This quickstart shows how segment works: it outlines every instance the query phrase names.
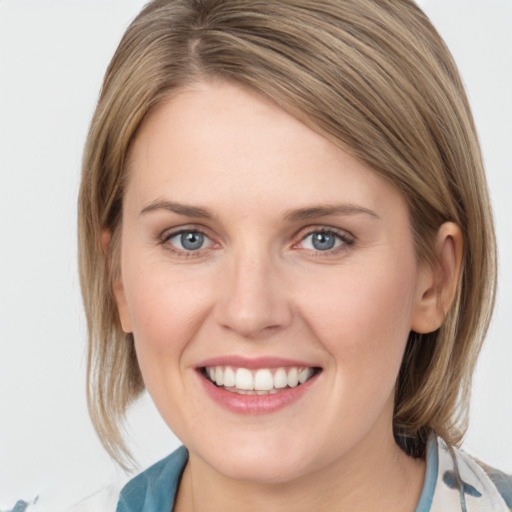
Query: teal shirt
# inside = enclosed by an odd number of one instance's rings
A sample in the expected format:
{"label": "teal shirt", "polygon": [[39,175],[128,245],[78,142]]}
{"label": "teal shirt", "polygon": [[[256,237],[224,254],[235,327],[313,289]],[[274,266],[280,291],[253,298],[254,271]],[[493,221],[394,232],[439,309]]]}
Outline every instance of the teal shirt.
{"label": "teal shirt", "polygon": [[183,445],[165,459],[158,462],[134,478],[125,486],[121,492],[116,512],[172,512],[175,498],[180,479],[188,458],[188,451]]}
{"label": "teal shirt", "polygon": [[[463,451],[448,447],[442,440],[432,435],[427,443],[426,462],[426,473],[422,492],[415,512],[512,512],[512,477],[501,472],[478,463]],[[172,512],[180,479],[188,459],[188,451],[182,446],[170,455],[134,478],[121,490],[116,512]]]}

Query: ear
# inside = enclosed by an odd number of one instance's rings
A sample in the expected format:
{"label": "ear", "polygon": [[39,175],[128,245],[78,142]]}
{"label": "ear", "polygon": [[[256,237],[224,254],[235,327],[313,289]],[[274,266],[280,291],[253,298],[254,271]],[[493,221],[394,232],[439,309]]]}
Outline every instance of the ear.
{"label": "ear", "polygon": [[435,260],[432,265],[424,264],[420,270],[411,325],[411,330],[421,334],[432,332],[440,327],[453,301],[457,288],[462,261],[463,247],[463,237],[460,227],[452,222],[446,222],[439,228],[435,242]]}
{"label": "ear", "polygon": [[[133,331],[123,283],[120,270],[119,269],[116,276],[113,280],[112,284],[114,296],[122,329],[126,333],[130,333]],[[101,244],[104,254],[108,257],[110,248],[111,238],[111,234],[109,230],[103,230],[101,237]]]}

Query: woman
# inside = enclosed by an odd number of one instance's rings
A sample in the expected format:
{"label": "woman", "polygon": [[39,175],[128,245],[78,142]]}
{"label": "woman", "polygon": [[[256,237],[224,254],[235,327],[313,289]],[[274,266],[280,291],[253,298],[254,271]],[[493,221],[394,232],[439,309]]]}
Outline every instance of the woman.
{"label": "woman", "polygon": [[128,29],[108,69],[85,152],[79,212],[82,286],[89,325],[89,402],[94,423],[108,451],[122,463],[126,452],[117,426],[127,407],[146,387],[165,421],[185,446],[132,481],[121,493],[118,510],[393,510],[507,510],[512,484],[503,474],[484,468],[456,448],[464,433],[471,376],[492,309],[495,287],[495,249],[494,232],[477,138],[464,91],[449,52],[424,14],[410,1],[194,1],[151,1]]}

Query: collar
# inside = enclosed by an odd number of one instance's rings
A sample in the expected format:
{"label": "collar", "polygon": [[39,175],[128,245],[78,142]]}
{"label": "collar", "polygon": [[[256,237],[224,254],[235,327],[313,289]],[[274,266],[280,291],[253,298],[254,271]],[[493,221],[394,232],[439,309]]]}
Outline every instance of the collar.
{"label": "collar", "polygon": [[426,458],[426,472],[424,484],[418,505],[415,512],[444,512],[448,511],[473,512],[510,512],[512,508],[508,508],[502,496],[492,481],[481,466],[465,452],[454,447],[450,447],[440,438],[431,433],[427,443]]}

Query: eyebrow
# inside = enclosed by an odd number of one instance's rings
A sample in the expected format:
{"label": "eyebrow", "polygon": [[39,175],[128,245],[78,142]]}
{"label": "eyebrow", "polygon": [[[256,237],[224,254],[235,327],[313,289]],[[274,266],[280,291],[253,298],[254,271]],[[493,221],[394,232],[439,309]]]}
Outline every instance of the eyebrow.
{"label": "eyebrow", "polygon": [[[358,205],[348,204],[340,205],[325,205],[302,208],[294,210],[289,210],[284,214],[284,219],[288,221],[295,222],[333,215],[352,215],[365,214],[378,219],[379,217],[375,212],[367,208]],[[143,215],[155,211],[164,210],[188,217],[206,219],[212,219],[215,217],[211,211],[207,209],[164,200],[155,200],[144,207],[141,211],[139,215]]]}
{"label": "eyebrow", "polygon": [[138,216],[156,211],[163,210],[189,217],[208,219],[214,218],[213,214],[210,210],[203,208],[186,205],[179,203],[163,200],[157,200],[150,203],[143,208]]}
{"label": "eyebrow", "polygon": [[380,218],[375,212],[367,208],[358,205],[348,204],[344,204],[340,205],[326,205],[303,208],[286,212],[284,218],[289,221],[300,221],[309,220],[314,218],[332,215],[349,215],[349,216],[361,214],[365,214],[378,219]]}

